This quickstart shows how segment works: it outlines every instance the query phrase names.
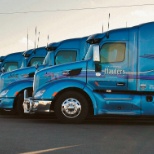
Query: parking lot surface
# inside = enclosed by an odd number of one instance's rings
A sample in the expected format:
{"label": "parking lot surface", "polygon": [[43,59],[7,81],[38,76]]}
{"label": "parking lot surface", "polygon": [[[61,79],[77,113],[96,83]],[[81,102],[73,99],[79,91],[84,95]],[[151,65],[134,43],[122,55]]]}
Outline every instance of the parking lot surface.
{"label": "parking lot surface", "polygon": [[0,153],[5,154],[46,154],[50,153],[57,154],[128,154],[146,154],[150,154],[154,153],[154,145],[153,147],[154,139],[154,124],[153,119],[135,120],[122,118],[105,118],[99,117],[95,118],[91,118],[87,120],[82,124],[63,124],[59,123],[54,116],[30,116],[22,118],[12,115],[0,115],[0,137]]}

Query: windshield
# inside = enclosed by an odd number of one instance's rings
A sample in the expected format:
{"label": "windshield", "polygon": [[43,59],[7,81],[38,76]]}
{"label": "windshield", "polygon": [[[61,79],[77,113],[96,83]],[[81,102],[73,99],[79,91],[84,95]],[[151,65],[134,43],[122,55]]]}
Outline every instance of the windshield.
{"label": "windshield", "polygon": [[33,57],[30,61],[28,65],[29,67],[33,66],[42,65],[44,58],[45,57]]}
{"label": "windshield", "polygon": [[50,65],[51,63],[51,52],[48,52],[45,58],[44,57],[43,65]]}
{"label": "windshield", "polygon": [[90,45],[88,49],[88,51],[85,56],[84,60],[87,60],[92,58],[93,56],[93,45]]}
{"label": "windshield", "polygon": [[33,59],[32,57],[28,63],[28,58],[24,58],[22,62],[21,68],[24,68],[28,66],[28,67],[40,65],[43,63],[44,57],[33,57]]}
{"label": "windshield", "polygon": [[5,72],[9,72],[14,70],[18,68],[18,62],[6,62],[3,67],[4,67]]}

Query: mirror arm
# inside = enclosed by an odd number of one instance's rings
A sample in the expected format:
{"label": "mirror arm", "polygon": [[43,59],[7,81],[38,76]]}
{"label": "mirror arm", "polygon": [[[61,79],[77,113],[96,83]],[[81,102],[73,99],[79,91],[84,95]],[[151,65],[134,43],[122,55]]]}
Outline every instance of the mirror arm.
{"label": "mirror arm", "polygon": [[100,64],[101,63],[95,63],[95,72],[101,72],[102,68]]}

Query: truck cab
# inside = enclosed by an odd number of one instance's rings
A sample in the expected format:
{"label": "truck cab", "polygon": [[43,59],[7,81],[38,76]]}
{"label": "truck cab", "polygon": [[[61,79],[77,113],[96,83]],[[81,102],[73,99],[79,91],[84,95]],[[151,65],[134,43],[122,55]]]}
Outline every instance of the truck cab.
{"label": "truck cab", "polygon": [[22,64],[22,62],[24,59],[23,54],[22,56],[23,52],[15,52],[17,53],[12,53],[5,56],[1,56],[0,59],[0,74],[5,72],[9,72],[14,70],[20,68]]}
{"label": "truck cab", "polygon": [[[3,85],[2,88],[0,98],[1,101],[0,106],[1,110],[10,111],[14,110],[17,113],[21,115],[23,112],[23,108],[22,106],[24,98],[24,91],[26,88],[29,97],[33,96],[32,95],[33,87],[33,79],[35,71],[37,71],[49,66],[51,67],[55,65],[59,65],[76,61],[79,61],[83,59],[86,53],[87,49],[89,45],[90,44],[86,43],[87,37],[82,37],[84,38],[75,38],[49,44],[47,48],[46,49],[48,53],[47,54],[44,60],[43,65],[37,67],[33,67],[25,68],[14,71],[9,74],[5,74],[5,76],[1,76],[1,80]],[[10,82],[7,81],[10,79]],[[7,96],[7,97],[4,96],[8,95]]]}
{"label": "truck cab", "polygon": [[9,72],[7,72],[1,75],[0,78],[0,82],[1,86],[0,87],[0,91],[6,87],[11,83],[15,81],[19,80],[28,76],[29,75],[33,75],[31,74],[27,74],[27,70],[29,70],[29,67],[35,68],[37,65],[41,65],[43,62],[45,55],[46,57],[47,52],[45,47],[41,47],[36,49],[31,49],[27,51],[23,52],[22,56],[23,58],[20,65],[21,65],[19,69],[13,70]]}
{"label": "truck cab", "polygon": [[[0,91],[6,87],[10,84],[16,81],[20,80],[24,78],[29,77],[34,75],[34,73],[31,73],[31,71],[28,72],[29,68],[31,68],[33,69],[38,66],[42,64],[45,57],[47,53],[47,51],[45,47],[39,47],[41,48],[31,49],[22,53],[20,57],[16,55],[13,55],[15,56],[10,58],[18,60],[19,63],[20,61],[20,66],[19,68],[8,72],[4,72],[0,77]],[[11,67],[10,65],[8,68]],[[15,61],[14,63],[16,64]]]}
{"label": "truck cab", "polygon": [[34,66],[36,67],[37,65],[41,65],[43,63],[44,59],[47,54],[47,52],[45,48],[46,47],[40,47],[35,49],[31,49],[27,51],[26,51],[23,53],[24,59],[22,62],[21,68],[30,67]]}
{"label": "truck cab", "polygon": [[83,61],[44,69],[39,71],[35,75],[33,87],[34,88],[33,97],[30,102],[25,98],[24,105],[24,113],[50,112],[54,111],[58,119],[63,123],[78,123],[82,122],[87,118],[89,114],[96,115],[124,115],[131,116],[154,115],[154,85],[153,81],[154,71],[153,67],[154,63],[154,31],[153,33],[154,22],[147,23],[128,28],[124,28],[112,30],[99,34],[94,35],[88,38],[87,41],[90,45],[89,49]]}

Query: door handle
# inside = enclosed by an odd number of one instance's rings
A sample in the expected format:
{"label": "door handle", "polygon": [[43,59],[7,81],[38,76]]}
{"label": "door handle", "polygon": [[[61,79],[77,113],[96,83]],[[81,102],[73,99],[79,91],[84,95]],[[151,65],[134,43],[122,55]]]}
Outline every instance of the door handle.
{"label": "door handle", "polygon": [[119,82],[118,81],[117,86],[125,86],[125,83],[123,82]]}

